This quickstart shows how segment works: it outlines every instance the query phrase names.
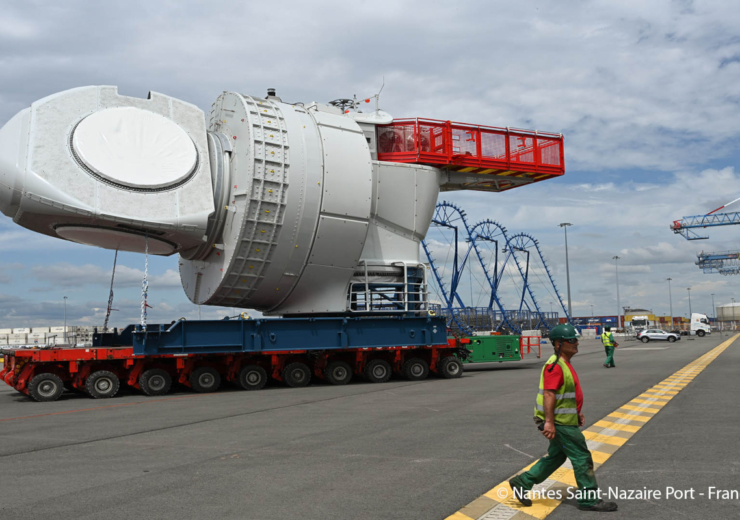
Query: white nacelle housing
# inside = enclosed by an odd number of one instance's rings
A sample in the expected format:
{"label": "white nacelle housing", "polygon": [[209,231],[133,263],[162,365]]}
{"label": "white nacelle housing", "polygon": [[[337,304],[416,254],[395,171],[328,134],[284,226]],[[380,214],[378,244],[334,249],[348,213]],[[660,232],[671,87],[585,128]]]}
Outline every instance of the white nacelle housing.
{"label": "white nacelle housing", "polygon": [[[208,217],[214,211],[206,134],[202,111],[195,106],[161,94],[151,93],[148,99],[119,96],[115,87],[83,87],[56,94],[38,101],[19,113],[0,130],[0,210],[20,225],[39,233],[106,248],[143,252],[148,233],[150,253],[166,255],[196,247],[201,241]],[[169,170],[156,167],[170,163]]]}
{"label": "white nacelle housing", "polygon": [[419,244],[428,230],[439,190],[441,171],[432,167],[374,161],[374,128],[371,117],[349,117],[334,107],[317,104],[302,106],[226,92],[214,103],[206,123],[202,110],[176,99],[151,92],[148,100],[119,96],[115,87],[85,87],[56,94],[34,103],[0,129],[0,209],[20,225],[41,233],[103,248],[142,252],[165,255],[179,253],[181,278],[188,297],[197,304],[252,308],[274,314],[336,313],[369,311],[370,285],[405,284],[415,277],[414,290],[404,287],[401,311],[410,292],[425,301],[424,271],[419,260]]}

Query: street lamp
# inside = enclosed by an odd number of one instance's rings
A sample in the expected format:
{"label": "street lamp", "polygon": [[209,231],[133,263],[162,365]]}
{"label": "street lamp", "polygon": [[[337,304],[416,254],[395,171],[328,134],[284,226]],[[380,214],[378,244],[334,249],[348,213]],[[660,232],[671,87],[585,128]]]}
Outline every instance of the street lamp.
{"label": "street lamp", "polygon": [[735,315],[735,298],[731,298],[732,303],[733,315],[733,330],[737,329],[736,328],[736,325],[735,320],[736,322]]}
{"label": "street lamp", "polygon": [[717,319],[716,309],[714,299],[714,293],[711,294],[712,300],[713,315],[715,322],[715,324],[720,332],[720,336],[722,331],[720,325]]}
{"label": "street lamp", "polygon": [[669,294],[670,314],[670,325],[671,331],[673,328],[673,319],[672,300],[671,285],[670,283],[672,279],[673,278],[667,278],[669,289]]}
{"label": "street lamp", "polygon": [[617,318],[617,328],[621,327],[621,314],[620,300],[619,291],[618,268],[618,260],[621,258],[618,256],[614,256],[613,258],[615,261],[616,283],[617,295],[617,305],[618,309]]}
{"label": "street lamp", "polygon": [[66,305],[68,297],[67,296],[63,296],[64,304],[64,342],[66,345],[67,341],[67,329],[66,310]]}
{"label": "street lamp", "polygon": [[592,313],[592,318],[594,317],[594,313],[593,304],[590,305]]}
{"label": "street lamp", "polygon": [[691,289],[689,286],[687,289],[688,293],[689,307],[689,319],[691,319],[692,312],[691,305],[690,293]]}
{"label": "street lamp", "polygon": [[568,296],[568,314],[571,319],[572,317],[571,294],[569,274],[568,244],[567,241],[567,227],[573,225],[570,223],[561,223],[558,225],[564,229],[565,241],[566,265],[567,290]]}

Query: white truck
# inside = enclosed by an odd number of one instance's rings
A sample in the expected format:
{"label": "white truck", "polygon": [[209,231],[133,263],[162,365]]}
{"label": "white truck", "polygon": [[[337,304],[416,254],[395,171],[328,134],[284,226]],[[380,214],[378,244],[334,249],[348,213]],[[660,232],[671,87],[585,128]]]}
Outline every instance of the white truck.
{"label": "white truck", "polygon": [[692,313],[691,317],[690,330],[690,335],[696,335],[702,337],[707,334],[711,334],[711,327],[708,318],[705,314]]}
{"label": "white truck", "polygon": [[631,328],[638,330],[642,330],[646,329],[651,326],[648,316],[633,316],[631,320]]}

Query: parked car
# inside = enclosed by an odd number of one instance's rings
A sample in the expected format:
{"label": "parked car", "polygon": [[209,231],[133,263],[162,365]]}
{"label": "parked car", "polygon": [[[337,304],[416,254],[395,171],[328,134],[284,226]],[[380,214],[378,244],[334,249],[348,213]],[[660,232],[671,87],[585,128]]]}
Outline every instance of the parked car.
{"label": "parked car", "polygon": [[665,340],[669,342],[674,342],[680,339],[680,335],[672,332],[668,332],[658,329],[648,329],[641,332],[637,335],[637,339],[641,340],[643,343],[647,343],[652,340]]}

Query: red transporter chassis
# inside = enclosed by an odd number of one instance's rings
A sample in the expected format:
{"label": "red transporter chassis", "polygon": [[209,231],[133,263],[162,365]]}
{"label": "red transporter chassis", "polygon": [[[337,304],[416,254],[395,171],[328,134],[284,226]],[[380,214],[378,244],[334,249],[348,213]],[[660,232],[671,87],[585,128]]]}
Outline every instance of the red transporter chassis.
{"label": "red transporter chassis", "polygon": [[334,384],[347,384],[354,374],[363,376],[371,382],[386,382],[394,372],[412,380],[424,380],[431,371],[445,378],[459,378],[463,370],[457,355],[463,350],[455,339],[450,339],[447,344],[421,347],[390,347],[311,351],[305,350],[201,354],[134,356],[132,347],[35,349],[4,351],[4,364],[0,377],[6,384],[38,401],[52,401],[58,399],[64,389],[84,391],[94,398],[114,397],[122,383],[137,389],[149,395],[165,395],[170,389],[172,382],[176,381],[198,392],[209,392],[217,390],[222,380],[237,383],[247,390],[260,389],[265,386],[269,377],[293,387],[307,386],[314,376]]}

